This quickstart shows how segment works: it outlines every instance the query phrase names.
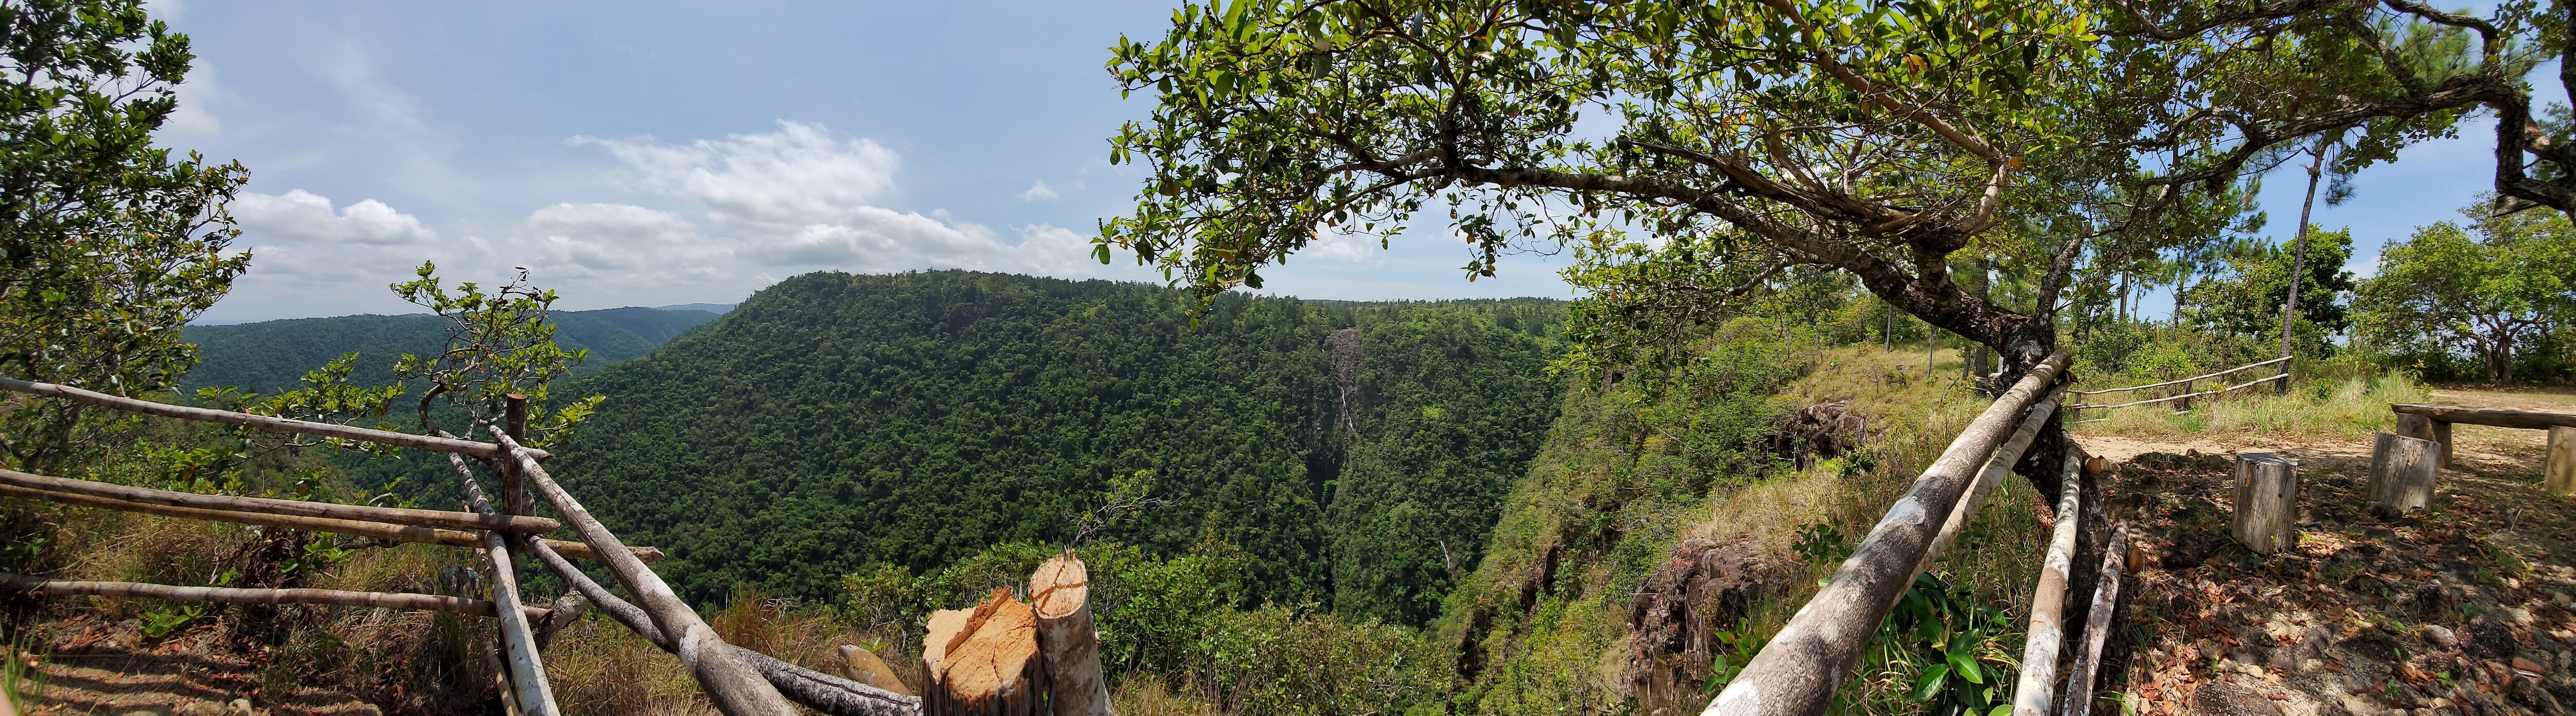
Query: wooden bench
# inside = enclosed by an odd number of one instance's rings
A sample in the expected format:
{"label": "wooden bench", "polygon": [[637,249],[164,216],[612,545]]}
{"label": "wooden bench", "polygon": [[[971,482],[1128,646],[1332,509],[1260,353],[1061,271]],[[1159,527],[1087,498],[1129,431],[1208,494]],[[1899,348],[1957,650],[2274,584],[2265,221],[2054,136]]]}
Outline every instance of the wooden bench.
{"label": "wooden bench", "polygon": [[2548,430],[2544,486],[2552,494],[2576,497],[2576,414],[2547,413],[2485,408],[2419,404],[2393,404],[2391,410],[2397,414],[2396,434],[2440,443],[2439,465],[2447,468],[2453,454],[2450,425],[2457,423],[2516,429]]}

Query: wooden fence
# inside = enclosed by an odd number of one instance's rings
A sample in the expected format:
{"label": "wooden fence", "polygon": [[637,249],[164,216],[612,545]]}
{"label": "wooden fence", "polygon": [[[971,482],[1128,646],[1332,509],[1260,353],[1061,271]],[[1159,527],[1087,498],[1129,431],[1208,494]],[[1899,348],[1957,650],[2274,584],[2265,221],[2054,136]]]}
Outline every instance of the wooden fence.
{"label": "wooden fence", "polygon": [[2015,437],[2040,430],[2053,400],[2043,398],[2071,360],[2062,349],[2040,363],[1980,414],[1916,480],[1910,490],[1889,508],[1827,584],[1783,626],[1704,711],[1705,716],[1810,716],[1825,712],[1839,686],[1852,674],[1876,629],[1927,563],[1956,539],[1982,501],[1981,486],[1991,474],[1998,482],[2031,441]]}
{"label": "wooden fence", "polygon": [[[921,713],[920,699],[799,667],[725,642],[646,565],[661,555],[651,547],[629,547],[589,514],[542,466],[550,453],[523,446],[524,407],[514,400],[504,424],[476,424],[493,442],[472,441],[447,434],[420,435],[151,402],[58,385],[0,378],[0,390],[148,415],[213,422],[275,432],[313,435],[446,453],[469,498],[470,512],[390,508],[172,492],[0,470],[0,495],[173,517],[320,531],[398,542],[441,544],[480,549],[490,566],[490,600],[437,595],[306,589],[246,589],[59,580],[0,573],[0,588],[42,594],[114,596],[243,603],[296,603],[447,611],[499,620],[504,703],[513,712],[533,716],[559,714],[541,661],[548,634],[592,604],[681,660],[722,713],[785,716],[796,713],[791,701],[834,716],[913,716]],[[583,597],[559,599],[551,610],[526,605],[516,580],[516,566],[530,554],[571,585]],[[598,560],[627,592],[639,596],[641,607],[618,598],[571,563],[567,557]],[[466,458],[473,457],[502,480],[503,493],[497,505],[479,484]],[[560,520],[533,515],[531,491],[553,507]],[[580,538],[578,542],[536,538],[568,524]]]}
{"label": "wooden fence", "polygon": [[2274,381],[2285,381],[2289,377],[2286,371],[2250,381],[2208,391],[2193,392],[2192,385],[2200,381],[2209,380],[2254,368],[2279,364],[2291,359],[2285,356],[2201,375],[2175,380],[2134,386],[2088,391],[2072,391],[2073,395],[2086,396],[2152,389],[2178,385],[2183,387],[2178,395],[2116,404],[2098,404],[2072,405],[2066,407],[2069,424],[2096,422],[2110,419],[2106,417],[2087,420],[2074,420],[2081,410],[2109,409],[2179,401],[2180,405],[2176,412],[2190,411],[2190,400],[2201,397],[2214,396]]}

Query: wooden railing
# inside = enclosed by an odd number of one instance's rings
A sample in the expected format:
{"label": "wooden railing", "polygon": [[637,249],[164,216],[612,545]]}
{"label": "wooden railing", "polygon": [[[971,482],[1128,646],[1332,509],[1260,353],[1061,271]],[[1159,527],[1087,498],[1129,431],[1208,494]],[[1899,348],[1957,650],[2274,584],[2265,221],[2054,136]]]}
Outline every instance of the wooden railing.
{"label": "wooden railing", "polygon": [[1915,481],[1911,489],[1889,508],[1827,584],[1782,627],[1704,711],[1705,716],[1810,716],[1825,712],[1838,688],[1853,672],[1877,628],[1936,549],[1956,539],[1950,525],[1973,519],[1977,500],[1971,498],[1983,474],[1994,471],[2000,449],[2031,420],[2046,421],[2046,411],[2031,411],[2062,373],[2071,357],[2062,349],[2041,362],[1981,413]]}
{"label": "wooden railing", "polygon": [[2190,411],[2190,401],[2195,398],[2213,396],[2288,378],[2287,371],[2210,391],[2192,391],[2191,386],[2200,381],[2213,379],[2254,368],[2278,364],[2291,359],[2285,356],[2182,379],[2141,385],[2088,391],[2071,391],[2073,395],[2084,396],[2153,389],[2178,385],[2183,386],[2182,393],[2172,396],[2113,404],[2070,405],[2066,407],[2069,424],[2097,422],[2108,418],[2074,420],[2080,410],[2107,409],[2180,401],[2182,406],[2175,412]]}
{"label": "wooden railing", "polygon": [[[494,442],[471,441],[446,434],[420,435],[152,402],[56,385],[0,377],[0,390],[148,415],[212,422],[275,432],[313,435],[446,453],[468,496],[471,512],[406,509],[172,492],[0,470],[0,495],[183,518],[312,530],[394,541],[478,547],[491,565],[490,601],[440,595],[305,589],[246,589],[59,580],[0,573],[0,588],[39,594],[94,595],[242,603],[297,603],[447,611],[499,619],[506,702],[512,711],[532,716],[559,714],[540,654],[548,634],[531,625],[561,626],[590,603],[682,661],[722,713],[785,716],[796,712],[789,700],[834,716],[915,716],[921,700],[813,671],[726,643],[646,565],[661,555],[651,547],[627,547],[543,470],[550,453],[520,445],[516,419],[506,425],[478,424]],[[552,610],[525,605],[513,566],[531,553],[584,597],[560,599]],[[645,602],[641,608],[619,599],[574,566],[565,555],[602,561],[619,584]],[[502,505],[487,498],[466,459],[475,456],[505,481]],[[563,517],[561,521],[530,515],[514,493],[529,485]],[[534,538],[568,523],[581,538],[578,542]]]}

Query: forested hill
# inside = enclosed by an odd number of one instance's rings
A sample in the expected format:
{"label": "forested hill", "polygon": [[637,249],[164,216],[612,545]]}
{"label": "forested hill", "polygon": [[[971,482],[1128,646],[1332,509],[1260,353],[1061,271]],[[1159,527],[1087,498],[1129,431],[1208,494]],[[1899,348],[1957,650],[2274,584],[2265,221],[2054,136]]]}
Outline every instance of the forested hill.
{"label": "forested hill", "polygon": [[1558,381],[1546,372],[1565,305],[1545,300],[1319,304],[1290,299],[1222,295],[1192,326],[1189,293],[1149,285],[947,271],[893,275],[807,274],[757,293],[730,315],[648,354],[558,387],[558,395],[605,394],[602,411],[571,438],[552,465],[594,511],[636,543],[661,545],[672,557],[658,568],[692,598],[707,599],[748,583],[777,596],[832,597],[843,576],[888,563],[924,573],[1003,540],[1067,541],[1117,477],[1149,476],[1153,505],[1100,535],[1173,555],[1212,540],[1247,552],[1260,599],[1327,604],[1344,613],[1422,624],[1435,615],[1459,570],[1472,570],[1505,490],[1521,475],[1558,409]]}
{"label": "forested hill", "polygon": [[[264,393],[295,386],[305,373],[347,352],[360,352],[359,380],[390,381],[389,367],[403,353],[425,354],[439,350],[444,334],[438,319],[428,314],[366,315],[280,320],[228,325],[192,325],[183,329],[186,340],[199,344],[200,363],[184,376],[184,391],[213,386],[240,387]],[[554,313],[558,343],[568,348],[588,348],[589,359],[575,370],[586,372],[643,355],[684,332],[718,317],[725,305],[693,304],[666,308],[631,307]]]}

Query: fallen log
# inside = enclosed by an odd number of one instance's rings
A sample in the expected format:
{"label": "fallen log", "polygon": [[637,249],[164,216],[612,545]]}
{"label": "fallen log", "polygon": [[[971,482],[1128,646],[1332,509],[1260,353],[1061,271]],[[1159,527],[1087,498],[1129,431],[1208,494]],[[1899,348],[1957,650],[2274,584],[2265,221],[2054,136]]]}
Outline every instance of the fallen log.
{"label": "fallen log", "polygon": [[[1012,597],[1008,587],[996,589],[963,619],[935,620],[924,639],[928,676],[923,695],[924,713],[933,716],[1037,716],[1045,712],[1046,675],[1039,652],[1036,614],[1030,606]],[[930,644],[940,644],[936,660],[931,659]]]}
{"label": "fallen log", "polygon": [[1037,636],[1050,689],[1050,710],[1054,716],[1116,716],[1111,706],[1100,659],[1100,645],[1088,599],[1087,567],[1070,549],[1040,565],[1029,581],[1030,600],[1037,622]]}
{"label": "fallen log", "polygon": [[[894,693],[789,664],[747,648],[728,644],[738,656],[784,696],[830,716],[918,716],[921,711],[919,698]],[[677,653],[677,646],[658,629],[644,610],[610,593],[607,589],[547,547],[539,545],[532,550],[541,561],[602,612],[667,653]]]}
{"label": "fallen log", "polygon": [[474,513],[314,502],[266,498],[211,495],[132,487],[101,482],[44,476],[0,468],[0,484],[45,491],[76,494],[140,503],[195,508],[375,522],[436,528],[478,530],[487,529],[540,535],[559,528],[557,521],[541,517],[484,515]]}
{"label": "fallen log", "polygon": [[[395,542],[434,544],[472,548],[482,546],[482,530],[454,530],[377,522],[171,506],[0,484],[0,495],[105,509],[180,518],[333,533]],[[579,542],[544,539],[550,546],[569,557],[595,560],[596,556],[587,545]],[[628,547],[638,558],[648,563],[659,562],[665,555],[654,547]]]}
{"label": "fallen log", "polygon": [[[169,404],[111,395],[74,387],[6,378],[0,378],[0,389],[94,405],[127,412],[165,417],[221,423],[274,432],[306,434],[497,459],[506,457],[507,453],[500,445],[478,442],[260,415]],[[540,460],[550,458],[551,454],[544,451],[532,451]]]}
{"label": "fallen log", "polygon": [[[303,604],[449,612],[472,616],[495,617],[499,614],[492,601],[429,594],[366,592],[308,588],[272,589],[179,586],[128,582],[64,580],[0,572],[0,588],[45,595],[122,597],[246,604]],[[542,616],[543,610],[522,609]]]}
{"label": "fallen log", "polygon": [[674,636],[676,654],[720,710],[730,716],[792,716],[795,708],[733,650],[722,646],[726,643],[661,578],[627,550],[621,541],[550,477],[534,457],[497,426],[486,423],[479,426],[508,449],[522,479],[556,509],[594,551],[606,557],[601,561],[623,586],[638,595],[642,607],[661,633]]}

